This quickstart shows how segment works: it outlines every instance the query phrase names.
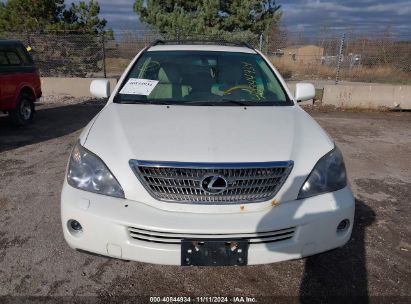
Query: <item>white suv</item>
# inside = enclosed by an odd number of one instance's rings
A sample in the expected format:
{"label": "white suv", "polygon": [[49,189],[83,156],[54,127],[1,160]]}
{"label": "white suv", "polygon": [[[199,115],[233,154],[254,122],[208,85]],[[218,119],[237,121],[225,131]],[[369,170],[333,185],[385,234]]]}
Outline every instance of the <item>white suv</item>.
{"label": "white suv", "polygon": [[[347,182],[346,171],[341,153],[333,141],[312,118],[297,105],[298,101],[313,99],[315,90],[311,84],[298,83],[293,97],[284,81],[272,64],[258,51],[246,46],[227,43],[178,43],[158,41],[137,55],[122,76],[104,108],[84,129],[70,156],[61,198],[61,215],[65,239],[72,248],[128,260],[175,265],[246,265],[268,263],[304,257],[342,246],[350,239],[354,214],[354,197]],[[108,97],[110,89],[107,80],[94,80],[90,91],[97,97]]]}

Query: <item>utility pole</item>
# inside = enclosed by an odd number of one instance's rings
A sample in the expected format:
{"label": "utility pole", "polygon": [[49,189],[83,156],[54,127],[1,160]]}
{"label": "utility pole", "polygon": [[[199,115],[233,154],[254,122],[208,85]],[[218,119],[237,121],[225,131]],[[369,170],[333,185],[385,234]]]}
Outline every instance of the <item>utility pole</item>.
{"label": "utility pole", "polygon": [[335,84],[337,85],[339,81],[339,77],[341,65],[341,63],[343,59],[343,51],[345,40],[345,32],[342,36],[340,44],[338,59],[337,61],[336,74]]}
{"label": "utility pole", "polygon": [[103,59],[103,68],[104,78],[107,78],[106,71],[106,57],[105,40],[105,33],[102,33],[102,43]]}
{"label": "utility pole", "polygon": [[259,49],[261,53],[262,50],[263,38],[263,34],[260,34],[259,41]]}

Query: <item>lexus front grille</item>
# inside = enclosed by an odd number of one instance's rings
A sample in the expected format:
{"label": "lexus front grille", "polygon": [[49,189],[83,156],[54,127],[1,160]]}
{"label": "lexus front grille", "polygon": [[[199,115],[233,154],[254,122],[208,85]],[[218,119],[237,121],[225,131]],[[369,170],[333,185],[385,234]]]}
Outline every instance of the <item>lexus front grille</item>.
{"label": "lexus front grille", "polygon": [[189,239],[204,240],[208,239],[217,240],[248,240],[249,244],[253,244],[270,243],[288,240],[293,237],[297,227],[292,227],[278,230],[255,233],[212,234],[177,233],[153,231],[132,227],[128,227],[128,231],[131,238],[141,241],[166,244],[181,244],[182,239]]}
{"label": "lexus front grille", "polygon": [[293,161],[277,162],[245,163],[199,163],[165,162],[130,160],[130,165],[135,174],[147,191],[156,199],[168,202],[210,204],[223,204],[252,203],[272,199],[279,190],[287,178],[293,166]]}

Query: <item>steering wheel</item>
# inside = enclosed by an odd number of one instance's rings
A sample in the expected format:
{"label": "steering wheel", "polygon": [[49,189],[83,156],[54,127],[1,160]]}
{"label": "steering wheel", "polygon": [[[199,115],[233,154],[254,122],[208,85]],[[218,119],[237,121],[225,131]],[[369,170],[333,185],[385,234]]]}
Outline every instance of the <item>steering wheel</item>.
{"label": "steering wheel", "polygon": [[247,91],[248,93],[253,95],[253,93],[249,86],[247,85],[237,85],[229,88],[223,92],[223,96],[230,94],[235,91],[240,90]]}

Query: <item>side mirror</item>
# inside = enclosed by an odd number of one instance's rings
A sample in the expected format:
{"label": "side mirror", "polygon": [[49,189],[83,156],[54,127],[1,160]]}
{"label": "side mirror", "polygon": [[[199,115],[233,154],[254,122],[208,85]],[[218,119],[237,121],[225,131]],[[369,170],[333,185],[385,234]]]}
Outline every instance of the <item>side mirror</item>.
{"label": "side mirror", "polygon": [[315,88],[313,84],[309,83],[297,83],[295,89],[295,98],[297,102],[305,101],[313,99],[315,96]]}
{"label": "side mirror", "polygon": [[90,85],[90,93],[94,96],[100,98],[106,98],[110,96],[110,84],[109,80],[105,79],[96,79],[98,80],[93,80]]}

